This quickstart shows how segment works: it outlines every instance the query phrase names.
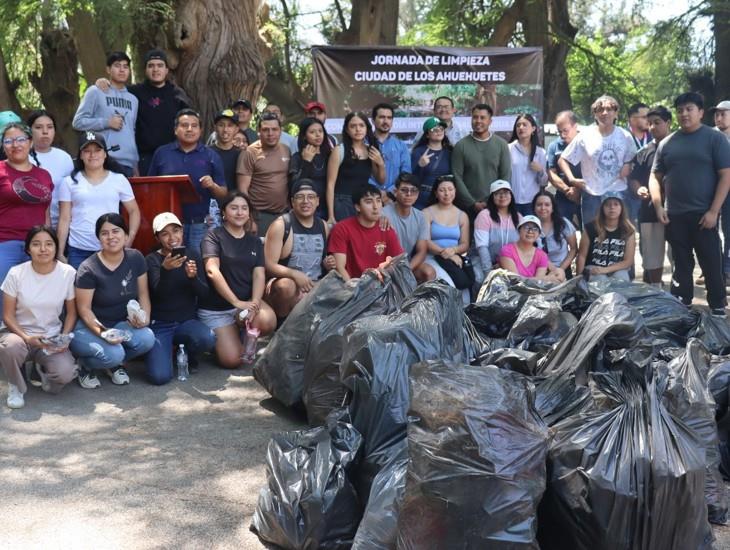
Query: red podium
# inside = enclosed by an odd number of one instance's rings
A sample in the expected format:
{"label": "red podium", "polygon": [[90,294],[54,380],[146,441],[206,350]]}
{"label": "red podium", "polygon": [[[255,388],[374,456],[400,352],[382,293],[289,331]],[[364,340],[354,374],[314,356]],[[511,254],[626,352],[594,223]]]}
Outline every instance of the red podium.
{"label": "red podium", "polygon": [[168,211],[175,213],[182,221],[182,203],[197,203],[201,200],[188,175],[168,175],[162,176],[130,177],[129,180],[141,212],[141,220],[139,229],[134,242],[134,247],[146,255],[157,247],[157,242],[152,232],[152,221],[157,214]]}

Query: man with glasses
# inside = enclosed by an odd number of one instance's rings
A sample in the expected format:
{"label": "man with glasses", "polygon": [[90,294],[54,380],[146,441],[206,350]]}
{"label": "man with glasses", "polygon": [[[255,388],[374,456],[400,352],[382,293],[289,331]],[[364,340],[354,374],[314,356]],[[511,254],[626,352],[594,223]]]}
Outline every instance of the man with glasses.
{"label": "man with glasses", "polygon": [[184,109],[177,113],[174,124],[176,140],[157,149],[152,158],[148,174],[152,176],[175,175],[188,175],[201,198],[200,203],[186,203],[182,205],[184,233],[184,243],[199,251],[201,241],[209,228],[218,224],[216,199],[225,198],[227,191],[223,164],[219,155],[214,151],[200,142],[202,132],[200,115],[192,109]]}
{"label": "man with glasses", "polygon": [[[582,222],[584,226],[594,220],[602,202],[602,197],[608,193],[620,193],[625,196],[627,185],[626,179],[631,169],[631,162],[636,152],[633,140],[629,133],[615,124],[618,116],[619,104],[613,97],[605,95],[596,99],[592,106],[595,124],[584,129],[568,145],[558,161],[558,165],[565,175],[570,186],[578,188],[581,192],[581,202]],[[577,177],[572,170],[571,165],[580,164],[582,177]]]}
{"label": "man with glasses", "polygon": [[[447,96],[441,96],[434,99],[433,110],[433,116],[439,118],[445,125],[445,132],[452,146],[469,134],[465,131],[453,121],[456,111],[453,100]],[[420,129],[412,142],[418,143],[424,131]]]}
{"label": "man with glasses", "polygon": [[[578,134],[578,121],[574,111],[560,111],[555,118],[555,123],[560,138],[552,142],[547,149],[547,160],[549,180],[556,190],[555,198],[562,215],[580,227],[580,207],[581,193],[579,188],[570,185],[566,176],[558,165],[558,160],[567,146],[573,141]],[[571,170],[576,178],[581,178],[580,165],[571,164]]]}
{"label": "man with glasses", "polygon": [[271,277],[266,288],[265,300],[274,310],[278,318],[285,318],[299,301],[310,291],[325,272],[334,268],[334,257],[325,255],[329,228],[325,221],[316,216],[319,200],[313,182],[308,179],[300,179],[292,185],[290,198],[291,204],[291,211],[279,217],[270,225],[266,234],[264,252],[267,276]]}
{"label": "man with glasses", "polygon": [[396,181],[394,190],[395,202],[390,203],[383,207],[383,214],[389,221],[391,226],[396,232],[403,250],[409,255],[411,269],[419,284],[436,278],[436,273],[432,266],[424,262],[428,253],[427,244],[430,235],[427,223],[422,212],[413,207],[419,195],[420,187],[416,177],[409,173],[401,173]]}

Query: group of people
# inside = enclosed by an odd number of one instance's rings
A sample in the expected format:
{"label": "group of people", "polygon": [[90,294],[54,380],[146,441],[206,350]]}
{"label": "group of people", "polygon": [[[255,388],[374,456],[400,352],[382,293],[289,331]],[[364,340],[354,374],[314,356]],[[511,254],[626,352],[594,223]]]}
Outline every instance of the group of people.
{"label": "group of people", "polygon": [[[54,115],[39,109],[23,123],[10,121],[1,132],[5,160],[0,163],[0,270],[4,327],[0,334],[0,360],[10,383],[7,405],[21,408],[27,388],[24,364],[34,362],[30,379],[52,393],[77,376],[82,388],[98,388],[102,371],[116,384],[129,384],[125,362],[144,356],[147,379],[161,385],[172,379],[174,346],[185,345],[194,369],[201,353],[214,352],[223,368],[239,367],[243,356],[242,328],[270,334],[327,271],[336,270],[345,281],[382,266],[391,258],[406,253],[417,282],[439,279],[459,289],[468,304],[489,271],[499,267],[523,276],[557,283],[580,273],[592,279],[611,277],[632,280],[637,226],[646,283],[661,284],[666,239],[672,246],[674,265],[671,292],[690,305],[695,252],[702,268],[713,315],[724,315],[726,294],[717,218],[724,206],[723,227],[730,232],[726,197],[730,180],[730,101],[715,107],[716,131],[701,124],[704,105],[699,94],[685,93],[675,100],[680,130],[670,134],[672,113],[664,107],[631,106],[628,131],[617,126],[619,104],[607,95],[592,104],[595,123],[579,131],[575,114],[562,111],[555,119],[560,138],[544,150],[537,121],[530,113],[517,114],[509,142],[491,132],[493,108],[483,103],[471,107],[471,133],[456,125],[453,99],[439,96],[411,148],[392,132],[396,107],[380,102],[368,114],[353,112],[345,116],[340,143],[325,131],[326,107],[316,100],[308,103],[296,138],[282,131],[283,117],[278,105],[267,105],[252,130],[253,107],[247,99],[235,100],[215,116],[213,134],[203,140],[203,122],[184,92],[167,80],[167,61],[164,52],[155,49],[145,55],[145,82],[128,87],[129,59],[123,52],[112,53],[107,60],[107,76],[88,88],[72,124],[82,134],[76,159],[54,146]],[[181,218],[170,212],[158,213],[151,226],[160,247],[145,257],[132,247],[140,226],[140,211],[127,177],[138,175],[190,175],[201,201],[183,205]],[[725,268],[730,239],[725,235]]]}

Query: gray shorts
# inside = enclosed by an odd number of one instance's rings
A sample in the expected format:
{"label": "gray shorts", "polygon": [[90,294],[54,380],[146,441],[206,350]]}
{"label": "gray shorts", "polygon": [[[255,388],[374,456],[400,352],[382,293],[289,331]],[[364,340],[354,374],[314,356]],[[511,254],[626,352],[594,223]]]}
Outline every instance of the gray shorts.
{"label": "gray shorts", "polygon": [[199,309],[197,313],[199,320],[212,330],[235,324],[236,322],[236,315],[237,309],[233,308],[231,309],[219,311],[215,310]]}
{"label": "gray shorts", "polygon": [[642,257],[643,270],[652,270],[662,268],[664,264],[665,252],[665,228],[663,224],[657,222],[653,223],[640,223],[640,250]]}

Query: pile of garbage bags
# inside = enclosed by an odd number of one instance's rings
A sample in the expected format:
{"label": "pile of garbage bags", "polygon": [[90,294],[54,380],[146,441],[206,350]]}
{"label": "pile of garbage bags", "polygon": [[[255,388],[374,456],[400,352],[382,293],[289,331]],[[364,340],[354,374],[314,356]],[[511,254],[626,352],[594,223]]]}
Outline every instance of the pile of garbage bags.
{"label": "pile of garbage bags", "polygon": [[[274,436],[267,457],[267,485],[262,491],[251,528],[266,542],[285,548],[425,549],[460,548],[627,549],[711,549],[711,523],[726,523],[728,506],[723,476],[730,475],[730,324],[699,309],[688,309],[670,295],[648,285],[616,281],[586,283],[580,276],[558,286],[526,280],[501,270],[490,272],[475,302],[463,309],[458,291],[435,280],[416,287],[406,263],[401,258],[380,278],[368,275],[347,284],[331,273],[320,284],[330,295],[314,292],[298,305],[254,368],[257,379],[278,399],[288,405],[304,402],[312,429]],[[292,334],[281,334],[292,321]]]}

